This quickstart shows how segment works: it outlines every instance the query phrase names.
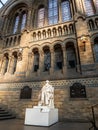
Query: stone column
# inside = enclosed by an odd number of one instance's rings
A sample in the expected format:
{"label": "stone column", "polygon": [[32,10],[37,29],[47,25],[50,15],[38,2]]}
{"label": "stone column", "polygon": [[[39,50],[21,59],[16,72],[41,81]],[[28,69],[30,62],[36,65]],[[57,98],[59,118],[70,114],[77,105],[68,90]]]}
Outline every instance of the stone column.
{"label": "stone column", "polygon": [[76,0],[72,0],[73,3],[72,3],[75,13],[77,12]]}
{"label": "stone column", "polygon": [[31,51],[28,55],[28,65],[26,74],[28,77],[31,73],[32,75],[34,64],[33,65],[34,60],[34,55]]}
{"label": "stone column", "polygon": [[33,70],[34,64],[33,66],[34,58],[34,54],[33,53],[29,53],[29,61],[28,66],[29,64],[28,71],[29,69],[31,73]]}
{"label": "stone column", "polygon": [[38,27],[37,26],[37,10],[35,8],[34,13],[34,18],[33,16],[34,20],[33,18],[34,28]]}
{"label": "stone column", "polygon": [[75,2],[76,4],[77,12],[84,13],[84,11],[83,4],[81,0],[76,0]]}
{"label": "stone column", "polygon": [[48,24],[48,7],[46,7],[45,10],[45,26],[49,25]]}
{"label": "stone column", "polygon": [[63,72],[65,75],[67,68],[67,58],[66,55],[67,57],[66,52],[66,48],[64,47],[62,48],[63,54]]}
{"label": "stone column", "polygon": [[17,66],[15,74],[18,76],[21,76],[21,78],[24,77],[27,71],[28,61],[28,48],[24,48],[22,51],[18,52],[18,57]]}
{"label": "stone column", "polygon": [[44,58],[44,54],[43,50],[40,50],[39,55],[39,64],[38,75],[42,74],[40,73],[43,72],[43,66]]}
{"label": "stone column", "polygon": [[80,59],[79,54],[78,50],[79,50],[76,44],[75,46],[76,58],[77,63],[76,68],[77,66],[77,72],[78,72],[82,71],[80,69],[79,57]]}
{"label": "stone column", "polygon": [[4,17],[3,26],[3,33],[6,33],[8,28],[9,23],[8,25],[9,22],[8,21],[8,16],[6,15],[2,16]]}
{"label": "stone column", "polygon": [[27,29],[30,29],[31,25],[31,21],[32,15],[31,17],[32,12],[31,9],[32,11],[31,7],[28,12],[27,19],[27,26],[26,24]]}
{"label": "stone column", "polygon": [[0,62],[0,74],[2,74],[2,69],[4,60],[2,55],[1,57]]}
{"label": "stone column", "polygon": [[3,60],[1,72],[1,74],[5,74],[3,73],[7,72],[7,70],[8,62],[6,57],[4,57]]}
{"label": "stone column", "polygon": [[11,53],[9,56],[9,61],[8,66],[7,73],[11,73],[12,71],[13,59],[14,57]]}
{"label": "stone column", "polygon": [[14,73],[16,70],[17,63],[17,59],[13,54],[12,57],[10,59],[9,64],[8,71],[10,74],[14,74]]}
{"label": "stone column", "polygon": [[0,70],[1,72],[2,62],[2,57],[4,56],[0,55]]}
{"label": "stone column", "polygon": [[1,74],[4,74],[5,66],[6,62],[5,64],[6,60],[6,57],[3,57],[2,62],[1,70]]}
{"label": "stone column", "polygon": [[51,56],[51,63],[50,74],[53,74],[54,70],[54,50],[52,49],[50,50]]}

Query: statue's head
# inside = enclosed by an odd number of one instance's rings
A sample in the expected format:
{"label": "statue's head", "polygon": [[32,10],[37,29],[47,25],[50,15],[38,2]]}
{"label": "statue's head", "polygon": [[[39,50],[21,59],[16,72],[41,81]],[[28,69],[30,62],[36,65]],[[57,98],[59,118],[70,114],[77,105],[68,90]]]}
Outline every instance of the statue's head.
{"label": "statue's head", "polygon": [[49,82],[49,80],[46,80],[47,85]]}

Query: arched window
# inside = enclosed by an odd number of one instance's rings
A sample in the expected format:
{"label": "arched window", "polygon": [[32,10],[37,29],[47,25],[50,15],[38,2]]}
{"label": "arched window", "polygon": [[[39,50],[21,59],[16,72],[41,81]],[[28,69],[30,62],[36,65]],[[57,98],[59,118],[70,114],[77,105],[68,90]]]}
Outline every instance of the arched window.
{"label": "arched window", "polygon": [[94,44],[93,50],[94,49],[95,62],[98,62],[98,36],[96,39],[95,37]]}
{"label": "arched window", "polygon": [[48,19],[49,25],[58,23],[58,5],[57,0],[49,0],[48,9]]}
{"label": "arched window", "polygon": [[24,7],[22,7],[18,9],[12,14],[14,15],[10,16],[11,22],[12,23],[9,23],[8,27],[9,25],[8,29],[8,33],[10,29],[11,33],[16,34],[14,33],[19,33],[25,28],[27,20],[27,13],[28,13],[26,8]]}
{"label": "arched window", "polygon": [[87,16],[95,15],[94,14],[94,5],[92,0],[84,0],[85,12]]}
{"label": "arched window", "polygon": [[58,44],[54,46],[55,54],[55,69],[57,70],[61,70],[63,66],[63,53],[61,47],[62,46]]}
{"label": "arched window", "polygon": [[68,68],[75,68],[76,66],[76,53],[75,52],[74,43],[68,43],[66,44],[67,58],[67,64]]}
{"label": "arched window", "polygon": [[70,4],[69,0],[62,0],[61,6],[62,14],[62,20],[63,22],[71,20],[71,11]]}
{"label": "arched window", "polygon": [[35,48],[34,50],[33,48],[34,58],[34,72],[38,72],[37,71],[39,68],[39,53],[37,48]]}
{"label": "arched window", "polygon": [[98,10],[98,0],[96,0],[96,3],[95,1],[97,12]]}
{"label": "arched window", "polygon": [[17,14],[15,18],[14,24],[13,33],[16,33],[18,29],[19,23],[19,14]]}
{"label": "arched window", "polygon": [[42,49],[44,49],[44,71],[49,71],[49,70],[51,66],[51,56],[50,52],[49,47],[46,46]]}
{"label": "arched window", "polygon": [[38,10],[38,27],[43,27],[44,26],[45,18],[45,10],[44,6],[40,6],[40,8]]}
{"label": "arched window", "polygon": [[22,20],[21,25],[21,29],[22,31],[25,27],[26,23],[26,18],[27,16],[25,12],[22,14]]}

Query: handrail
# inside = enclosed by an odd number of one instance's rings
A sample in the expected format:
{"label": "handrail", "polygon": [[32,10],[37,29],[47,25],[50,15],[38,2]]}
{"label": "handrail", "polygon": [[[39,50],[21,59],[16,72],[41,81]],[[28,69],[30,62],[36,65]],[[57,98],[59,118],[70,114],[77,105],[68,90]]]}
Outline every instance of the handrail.
{"label": "handrail", "polygon": [[94,107],[98,106],[98,104],[95,104],[90,107]]}
{"label": "handrail", "polygon": [[92,114],[93,120],[91,121],[92,125],[93,126],[88,129],[91,130],[93,128],[95,129],[93,130],[98,130],[97,125],[96,127],[96,122],[94,109],[97,105],[98,107],[98,104],[95,104],[91,106]]}

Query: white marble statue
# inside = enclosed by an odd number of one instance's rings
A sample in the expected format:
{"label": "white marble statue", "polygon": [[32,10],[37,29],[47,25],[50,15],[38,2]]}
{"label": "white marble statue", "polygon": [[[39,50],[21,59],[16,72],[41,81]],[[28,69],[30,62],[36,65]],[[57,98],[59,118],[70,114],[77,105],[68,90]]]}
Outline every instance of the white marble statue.
{"label": "white marble statue", "polygon": [[46,84],[43,86],[39,95],[39,99],[38,106],[46,106],[54,108],[54,87],[53,89],[52,85],[50,85],[48,80],[46,80]]}

